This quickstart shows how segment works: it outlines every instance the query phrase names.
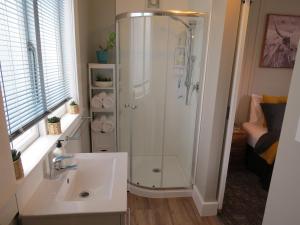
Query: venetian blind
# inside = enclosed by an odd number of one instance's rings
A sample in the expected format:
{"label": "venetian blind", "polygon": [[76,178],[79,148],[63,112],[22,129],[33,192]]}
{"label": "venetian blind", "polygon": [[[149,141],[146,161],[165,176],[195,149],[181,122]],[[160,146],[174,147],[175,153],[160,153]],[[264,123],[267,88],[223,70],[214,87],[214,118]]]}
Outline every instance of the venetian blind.
{"label": "venetian blind", "polygon": [[63,50],[70,48],[65,40],[64,34],[74,32],[70,26],[70,30],[66,31],[65,20],[67,16],[71,16],[65,14],[66,2],[71,0],[0,0],[0,56],[1,88],[4,100],[4,107],[10,138],[14,138],[30,127],[53,110],[68,100],[70,95],[69,86],[70,66],[69,60]]}

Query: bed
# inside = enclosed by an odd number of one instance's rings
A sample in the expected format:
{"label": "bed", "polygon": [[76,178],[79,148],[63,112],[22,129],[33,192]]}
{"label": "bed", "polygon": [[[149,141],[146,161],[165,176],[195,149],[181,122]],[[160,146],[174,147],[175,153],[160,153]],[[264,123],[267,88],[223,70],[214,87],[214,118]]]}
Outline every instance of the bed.
{"label": "bed", "polygon": [[268,189],[271,180],[274,163],[276,156],[278,144],[287,98],[283,96],[263,96],[254,94],[251,96],[250,115],[249,121],[241,125],[247,134],[247,143],[246,164],[247,168],[259,176],[264,189]]}

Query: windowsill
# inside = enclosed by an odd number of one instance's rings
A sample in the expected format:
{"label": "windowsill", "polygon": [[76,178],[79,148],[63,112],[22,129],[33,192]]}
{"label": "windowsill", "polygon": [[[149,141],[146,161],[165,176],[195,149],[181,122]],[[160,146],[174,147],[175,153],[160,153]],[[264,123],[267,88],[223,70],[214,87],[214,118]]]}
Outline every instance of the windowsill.
{"label": "windowsill", "polygon": [[80,116],[78,115],[66,114],[61,118],[61,122],[62,134],[58,135],[45,135],[40,137],[30,146],[25,150],[21,157],[23,166],[24,173],[24,177],[22,179],[18,180],[17,179],[17,184],[21,184],[26,178],[47,154],[54,148],[57,141],[57,140],[62,139],[67,135],[70,135],[73,130],[80,124]]}

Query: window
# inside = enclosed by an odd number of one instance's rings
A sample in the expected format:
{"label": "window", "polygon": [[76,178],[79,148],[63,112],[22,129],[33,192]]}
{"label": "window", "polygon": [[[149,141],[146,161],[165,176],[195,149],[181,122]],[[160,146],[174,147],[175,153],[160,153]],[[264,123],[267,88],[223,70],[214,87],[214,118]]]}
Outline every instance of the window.
{"label": "window", "polygon": [[[4,101],[4,107],[10,139],[13,140],[25,131],[29,129],[39,121],[70,99],[70,83],[75,73],[74,52],[70,52],[74,47],[74,41],[71,34],[74,34],[72,19],[72,0],[0,0],[0,80],[2,93]],[[36,137],[36,132],[32,130],[27,132],[27,138],[29,133]]]}

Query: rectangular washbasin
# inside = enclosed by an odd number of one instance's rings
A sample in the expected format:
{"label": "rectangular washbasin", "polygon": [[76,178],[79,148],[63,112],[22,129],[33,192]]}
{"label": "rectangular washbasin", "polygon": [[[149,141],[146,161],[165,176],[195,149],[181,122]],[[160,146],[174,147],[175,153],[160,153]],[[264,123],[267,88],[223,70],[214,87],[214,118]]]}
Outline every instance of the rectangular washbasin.
{"label": "rectangular washbasin", "polygon": [[116,158],[112,157],[92,158],[83,154],[81,157],[77,157],[77,163],[78,169],[68,173],[59,191],[57,196],[57,200],[66,201],[91,201],[107,199],[111,199],[114,184],[114,180],[116,163]]}
{"label": "rectangular washbasin", "polygon": [[43,179],[37,190],[25,206],[20,209],[20,215],[24,217],[29,216],[57,215],[91,213],[103,213],[126,212],[127,208],[127,153],[80,153],[75,155],[73,160],[79,167],[75,170],[67,171],[56,180]]}

